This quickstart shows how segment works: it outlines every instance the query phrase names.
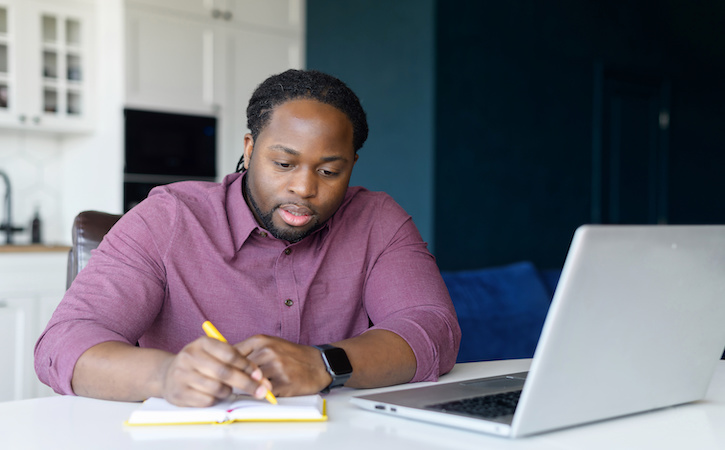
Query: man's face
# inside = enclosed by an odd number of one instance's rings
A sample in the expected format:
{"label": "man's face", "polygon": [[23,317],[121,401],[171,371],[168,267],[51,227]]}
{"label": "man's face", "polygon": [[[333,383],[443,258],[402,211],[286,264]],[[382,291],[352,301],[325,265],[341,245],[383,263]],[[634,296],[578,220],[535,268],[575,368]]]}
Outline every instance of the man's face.
{"label": "man's face", "polygon": [[259,224],[277,238],[293,242],[297,242],[318,228],[337,211],[345,195],[357,156],[353,148],[353,131],[352,124],[345,114],[333,106],[313,100],[298,99],[289,101],[276,107],[267,126],[262,129],[255,143],[250,133],[245,136],[245,166],[248,170],[246,177],[246,198]]}

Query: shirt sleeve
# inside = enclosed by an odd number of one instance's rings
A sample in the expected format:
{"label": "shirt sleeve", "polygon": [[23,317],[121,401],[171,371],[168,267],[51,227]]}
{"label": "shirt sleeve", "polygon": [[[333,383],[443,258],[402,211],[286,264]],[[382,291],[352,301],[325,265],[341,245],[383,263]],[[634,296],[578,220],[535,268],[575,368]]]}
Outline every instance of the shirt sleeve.
{"label": "shirt sleeve", "polygon": [[412,381],[436,381],[439,376],[448,372],[454,366],[460,344],[461,334],[455,311],[445,284],[433,256],[428,250],[411,218],[389,196],[381,209],[384,213],[382,220],[377,220],[378,235],[392,235],[370,270],[364,289],[365,307],[373,324],[372,329],[384,329],[398,334],[410,345],[416,357],[417,369]]}
{"label": "shirt sleeve", "polygon": [[174,215],[177,210],[174,199],[170,194],[153,195],[125,214],[109,232],[96,250],[92,250],[92,256],[87,266],[79,273],[57,308],[35,346],[35,370],[40,380],[61,394],[74,395],[71,384],[74,367],[79,357],[88,349],[102,342],[119,341],[134,345],[157,316],[165,296],[165,273],[162,261],[173,232]]}

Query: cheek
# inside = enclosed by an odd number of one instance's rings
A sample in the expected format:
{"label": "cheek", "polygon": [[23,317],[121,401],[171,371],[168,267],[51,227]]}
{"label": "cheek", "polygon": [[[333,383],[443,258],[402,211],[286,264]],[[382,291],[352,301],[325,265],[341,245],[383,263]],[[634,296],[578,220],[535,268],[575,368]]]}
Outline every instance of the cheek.
{"label": "cheek", "polygon": [[345,195],[347,191],[347,183],[341,183],[341,185],[330,189],[327,193],[325,200],[325,205],[324,212],[325,218],[328,218],[334,214],[337,210],[344,199]]}
{"label": "cheek", "polygon": [[252,174],[250,172],[249,185],[248,187],[255,202],[262,212],[269,212],[270,206],[270,201],[273,197],[272,193],[272,189],[270,189],[269,182],[264,182],[261,180],[268,180],[264,173],[256,172]]}

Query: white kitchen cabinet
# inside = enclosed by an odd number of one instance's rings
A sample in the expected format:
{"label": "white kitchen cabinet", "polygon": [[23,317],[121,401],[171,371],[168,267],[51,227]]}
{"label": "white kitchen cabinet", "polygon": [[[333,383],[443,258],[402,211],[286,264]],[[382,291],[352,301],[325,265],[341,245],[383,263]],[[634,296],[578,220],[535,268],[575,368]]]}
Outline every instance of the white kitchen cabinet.
{"label": "white kitchen cabinet", "polygon": [[[228,102],[227,90],[257,84],[261,81],[236,70],[236,58],[241,57],[247,65],[260,63],[277,67],[300,67],[302,62],[304,1],[300,0],[184,0],[179,2],[171,0],[126,0],[126,103],[128,107],[217,115]],[[262,56],[262,61],[239,55],[236,48],[249,48],[251,42]],[[281,50],[278,43],[281,38],[294,44]],[[235,71],[235,78],[229,79],[229,71]]]}
{"label": "white kitchen cabinet", "polygon": [[223,14],[227,9],[227,5],[230,0],[126,0],[126,4],[132,9],[140,8],[148,10],[155,10],[162,13],[168,13],[176,15],[192,15],[199,19],[204,19],[211,18],[224,20]]}
{"label": "white kitchen cabinet", "polygon": [[235,26],[243,25],[261,28],[272,28],[283,32],[298,31],[303,29],[305,0],[127,0],[127,4],[133,9],[139,8],[162,13],[194,16],[199,20],[213,19]]}
{"label": "white kitchen cabinet", "polygon": [[93,56],[90,45],[93,39],[92,14],[92,4],[80,1],[64,0],[49,2],[29,0],[0,0],[0,126],[35,131],[48,131],[60,133],[89,131],[92,127],[92,64]]}
{"label": "white kitchen cabinet", "polygon": [[217,148],[218,173],[220,177],[233,171],[243,148],[243,138],[246,128],[246,106],[252,91],[265,77],[289,68],[302,68],[304,64],[304,0],[126,0],[126,106],[132,108],[216,116],[219,120],[219,138]]}
{"label": "white kitchen cabinet", "polygon": [[268,29],[267,31],[277,30],[286,33],[295,33],[303,30],[305,17],[304,12],[305,0],[227,0],[227,4],[221,8],[223,17],[232,22],[243,24],[243,29]]}
{"label": "white kitchen cabinet", "polygon": [[64,248],[58,251],[38,252],[0,252],[0,340],[3,344],[0,348],[0,401],[5,401],[53,395],[52,390],[38,381],[34,368],[34,345],[64,294],[67,262],[67,253]]}
{"label": "white kitchen cabinet", "polygon": [[4,300],[0,300],[0,337],[2,344],[0,348],[0,385],[0,401],[16,400],[24,398],[23,385],[25,365],[23,351],[25,347],[25,325],[26,321],[24,309],[11,306]]}
{"label": "white kitchen cabinet", "polygon": [[213,22],[209,19],[197,20],[193,16],[173,15],[167,13],[135,9],[128,7],[126,14],[126,106],[142,109],[181,111],[210,115],[216,114],[216,103],[219,99],[215,94],[215,60],[214,56],[215,44],[219,39]]}
{"label": "white kitchen cabinet", "polygon": [[244,148],[244,135],[247,131],[246,110],[250,98],[256,86],[269,76],[291,68],[302,68],[304,64],[304,53],[303,42],[295,37],[281,34],[269,34],[246,30],[237,30],[230,36],[231,42],[227,47],[228,54],[226,59],[229,63],[226,75],[229,83],[226,93],[229,102],[225,110],[227,119],[221,124],[221,147],[218,153],[219,171],[222,175],[233,172]]}

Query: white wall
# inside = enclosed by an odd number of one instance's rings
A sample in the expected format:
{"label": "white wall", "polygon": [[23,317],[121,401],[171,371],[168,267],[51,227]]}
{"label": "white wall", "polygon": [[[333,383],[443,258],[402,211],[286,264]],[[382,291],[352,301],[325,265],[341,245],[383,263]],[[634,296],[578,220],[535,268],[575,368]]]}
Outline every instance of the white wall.
{"label": "white wall", "polygon": [[[61,158],[59,142],[54,137],[21,132],[9,131],[2,129],[0,133],[0,169],[9,176],[12,187],[12,215],[13,225],[29,228],[35,208],[39,208],[43,219],[47,218],[57,222],[60,214],[61,204],[61,196],[59,190],[61,175],[59,168]],[[5,188],[0,184],[1,203],[0,222],[6,222],[4,206]],[[30,234],[27,232],[14,235],[14,242],[21,243],[30,241]],[[48,236],[55,235],[53,231],[47,230]]]}
{"label": "white wall", "polygon": [[91,136],[75,137],[66,137],[62,143],[62,160],[60,168],[64,175],[62,182],[63,199],[62,218],[62,226],[65,232],[64,236],[70,236],[70,228],[74,217],[80,211],[92,209],[115,213],[121,213],[123,209],[123,113],[124,91],[124,39],[123,0],[94,0],[96,11],[96,27],[95,94],[96,100],[95,131]]}
{"label": "white wall", "polygon": [[[123,130],[124,69],[123,54],[123,0],[87,0],[87,4],[93,9],[94,49],[91,66],[94,71],[92,109],[95,127],[92,133],[80,135],[57,135],[5,129],[0,129],[0,168],[8,174],[13,185],[13,220],[16,225],[29,227],[36,207],[39,208],[43,224],[43,242],[69,244],[72,219],[82,210],[93,209],[116,213],[122,212]],[[16,235],[16,243],[30,242],[30,232]],[[4,196],[4,188],[0,186],[0,194]]]}

